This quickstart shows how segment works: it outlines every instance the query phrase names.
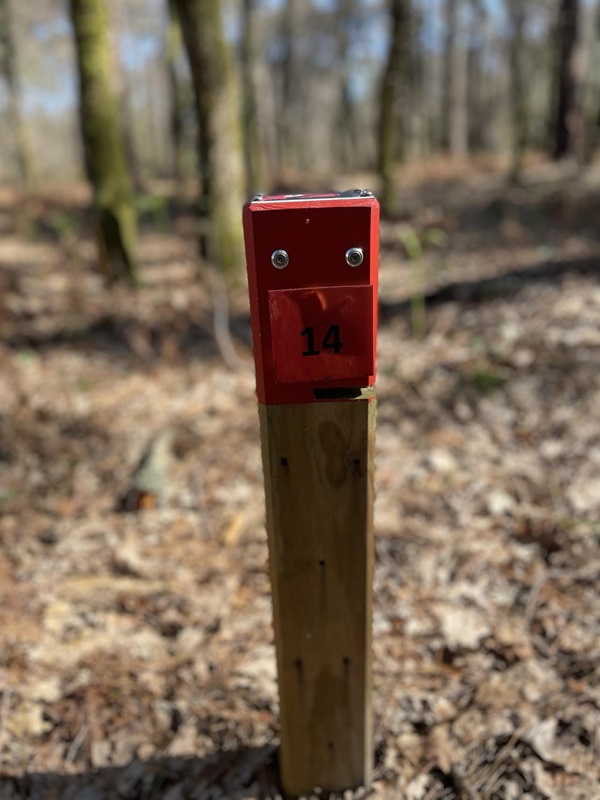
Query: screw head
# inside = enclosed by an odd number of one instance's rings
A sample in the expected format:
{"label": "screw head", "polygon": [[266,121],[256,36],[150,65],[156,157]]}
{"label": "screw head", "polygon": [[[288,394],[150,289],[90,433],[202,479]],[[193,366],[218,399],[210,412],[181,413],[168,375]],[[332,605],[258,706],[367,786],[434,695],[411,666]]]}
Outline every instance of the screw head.
{"label": "screw head", "polygon": [[364,256],[362,249],[358,247],[352,247],[346,251],[345,256],[346,263],[353,268],[360,266],[363,262]]}
{"label": "screw head", "polygon": [[283,269],[288,266],[289,262],[289,255],[285,250],[281,249],[277,249],[272,253],[271,258],[271,262],[274,267],[278,269]]}

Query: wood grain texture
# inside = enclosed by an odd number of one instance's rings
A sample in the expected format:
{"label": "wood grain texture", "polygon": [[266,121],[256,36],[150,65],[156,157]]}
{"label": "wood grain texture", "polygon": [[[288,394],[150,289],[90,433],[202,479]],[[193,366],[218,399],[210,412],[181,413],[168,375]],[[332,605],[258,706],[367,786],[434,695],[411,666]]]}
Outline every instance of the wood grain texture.
{"label": "wood grain texture", "polygon": [[375,424],[375,399],[295,405],[259,406],[263,458],[281,714],[281,769],[283,790],[291,795],[310,792],[316,785],[329,792],[368,784],[372,763],[370,695],[373,544],[373,459]]}

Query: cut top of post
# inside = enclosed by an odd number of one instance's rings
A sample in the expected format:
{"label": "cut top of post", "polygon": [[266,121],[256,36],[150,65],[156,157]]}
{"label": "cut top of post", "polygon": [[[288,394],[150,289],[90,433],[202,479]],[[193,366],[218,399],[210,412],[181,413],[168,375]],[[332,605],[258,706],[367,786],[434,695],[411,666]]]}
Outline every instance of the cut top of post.
{"label": "cut top of post", "polygon": [[360,395],[360,390],[373,385],[375,377],[379,227],[379,204],[369,192],[354,190],[338,194],[255,197],[244,209],[244,226],[258,400],[265,405],[352,399]]}

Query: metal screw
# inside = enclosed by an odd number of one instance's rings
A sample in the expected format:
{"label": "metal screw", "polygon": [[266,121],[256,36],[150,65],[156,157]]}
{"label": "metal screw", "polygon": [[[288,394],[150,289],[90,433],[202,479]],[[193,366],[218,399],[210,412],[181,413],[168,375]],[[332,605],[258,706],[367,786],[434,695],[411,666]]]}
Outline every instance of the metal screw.
{"label": "metal screw", "polygon": [[282,249],[278,249],[273,252],[271,256],[271,262],[274,267],[278,269],[282,269],[288,266],[289,262],[289,256],[287,252]]}
{"label": "metal screw", "polygon": [[351,267],[355,268],[362,264],[364,259],[364,255],[362,249],[357,247],[354,247],[347,250],[345,254],[345,259],[347,264]]}

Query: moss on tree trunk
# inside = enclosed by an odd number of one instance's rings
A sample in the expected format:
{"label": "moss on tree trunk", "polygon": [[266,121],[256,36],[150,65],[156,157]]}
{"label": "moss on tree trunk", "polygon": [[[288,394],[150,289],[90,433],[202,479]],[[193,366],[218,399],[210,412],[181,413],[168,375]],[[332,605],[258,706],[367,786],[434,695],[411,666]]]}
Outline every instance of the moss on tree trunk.
{"label": "moss on tree trunk", "polygon": [[240,218],[244,192],[244,174],[243,165],[240,104],[232,58],[223,33],[220,0],[174,0],[180,19],[194,86],[199,128],[199,169],[201,184],[199,206],[201,221],[201,251],[203,256],[230,274],[237,273],[244,264],[243,237]]}
{"label": "moss on tree trunk", "polygon": [[98,228],[100,269],[109,281],[125,279],[135,282],[137,278],[137,267],[135,253],[137,230],[136,216],[124,141],[119,120],[119,106],[113,83],[111,50],[108,26],[109,19],[105,0],[70,0],[71,17],[74,29],[80,84],[80,118],[87,175],[93,186]]}

